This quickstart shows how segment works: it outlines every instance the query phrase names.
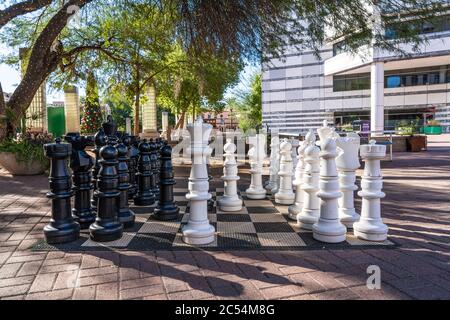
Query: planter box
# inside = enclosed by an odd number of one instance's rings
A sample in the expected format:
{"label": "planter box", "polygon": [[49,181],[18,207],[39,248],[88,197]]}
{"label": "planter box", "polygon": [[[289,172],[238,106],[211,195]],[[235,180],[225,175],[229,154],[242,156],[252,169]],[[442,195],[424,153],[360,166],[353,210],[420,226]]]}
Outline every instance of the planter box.
{"label": "planter box", "polygon": [[0,166],[7,170],[7,171],[13,175],[39,175],[44,173],[47,168],[47,164],[43,164],[38,161],[20,162],[16,159],[16,154],[8,152],[0,152]]}
{"label": "planter box", "polygon": [[440,126],[428,126],[424,127],[424,133],[428,135],[438,135],[442,134],[442,127]]}
{"label": "planter box", "polygon": [[424,148],[426,151],[427,147],[427,137],[425,136],[411,136],[407,138],[407,151],[414,152],[419,152],[423,150]]}
{"label": "planter box", "polygon": [[399,135],[412,135],[414,132],[414,128],[412,127],[398,127],[397,130]]}

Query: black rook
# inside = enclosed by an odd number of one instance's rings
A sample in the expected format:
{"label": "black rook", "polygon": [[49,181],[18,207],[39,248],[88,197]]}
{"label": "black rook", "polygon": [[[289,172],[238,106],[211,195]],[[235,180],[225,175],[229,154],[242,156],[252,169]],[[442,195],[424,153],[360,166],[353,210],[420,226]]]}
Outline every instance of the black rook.
{"label": "black rook", "polygon": [[155,199],[159,199],[159,189],[158,184],[157,177],[159,174],[159,168],[158,164],[159,160],[159,155],[158,144],[151,139],[150,140],[150,158],[152,171],[151,182],[151,190],[154,195],[155,195]]}
{"label": "black rook", "polygon": [[82,229],[87,229],[95,220],[95,215],[91,207],[91,191],[93,188],[91,170],[94,164],[93,158],[86,153],[85,149],[87,146],[92,144],[92,137],[80,136],[78,133],[65,136],[65,140],[72,145],[72,151],[70,159],[70,165],[73,175],[73,189],[75,192],[74,208],[72,210],[75,219],[80,225]]}
{"label": "black rook", "polygon": [[98,180],[97,178],[98,187],[96,194],[98,199],[97,212],[97,219],[90,227],[90,236],[92,240],[100,242],[117,240],[122,237],[123,227],[118,218],[118,199],[120,192],[118,191],[117,158],[118,153],[116,148],[110,143],[100,149],[100,162],[101,168],[98,174]]}
{"label": "black rook", "polygon": [[150,156],[150,145],[145,138],[144,141],[139,144],[139,151],[140,153],[138,163],[138,171],[137,178],[139,182],[138,185],[138,192],[134,199],[134,204],[138,206],[146,206],[154,204],[155,200],[155,197],[151,190],[151,186],[152,172]]}
{"label": "black rook", "polygon": [[129,178],[129,172],[128,165],[129,161],[128,154],[128,150],[127,146],[123,142],[117,146],[118,156],[118,187],[120,194],[118,201],[118,213],[119,221],[124,224],[124,228],[130,227],[134,225],[135,217],[134,213],[129,209],[128,198],[128,191],[130,187]]}
{"label": "black rook", "polygon": [[178,218],[179,208],[174,201],[173,186],[176,183],[174,179],[174,174],[171,156],[172,156],[172,148],[165,141],[161,151],[160,179],[159,186],[160,184],[160,192],[158,205],[153,214],[156,219],[161,220],[172,220]]}
{"label": "black rook", "polygon": [[45,155],[51,159],[51,166],[49,178],[50,186],[50,192],[47,193],[47,197],[52,199],[52,216],[49,224],[44,227],[44,232],[47,243],[52,244],[62,243],[74,241],[79,238],[80,230],[80,226],[72,217],[70,197],[74,194],[71,188],[71,181],[67,164],[67,160],[71,153],[71,144],[61,144],[60,139],[56,139],[56,143],[44,144]]}

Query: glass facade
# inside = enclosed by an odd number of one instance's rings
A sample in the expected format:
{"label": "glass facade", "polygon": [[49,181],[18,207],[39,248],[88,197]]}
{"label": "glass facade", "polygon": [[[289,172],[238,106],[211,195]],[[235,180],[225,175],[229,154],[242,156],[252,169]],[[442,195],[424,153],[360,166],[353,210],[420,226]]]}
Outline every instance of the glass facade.
{"label": "glass facade", "polygon": [[[424,68],[407,69],[390,71],[385,71],[385,88],[392,88],[412,86],[428,85],[450,83],[450,65]],[[340,91],[363,90],[370,89],[370,73],[360,73],[362,74],[340,75],[333,76],[333,91],[337,92]]]}

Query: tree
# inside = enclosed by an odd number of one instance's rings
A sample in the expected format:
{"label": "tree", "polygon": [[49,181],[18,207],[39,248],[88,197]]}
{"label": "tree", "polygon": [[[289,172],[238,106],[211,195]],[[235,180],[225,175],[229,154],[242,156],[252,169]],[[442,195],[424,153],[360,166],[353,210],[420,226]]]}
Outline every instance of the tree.
{"label": "tree", "polygon": [[262,121],[262,107],[261,74],[258,72],[253,75],[251,81],[250,85],[248,90],[244,91],[240,91],[236,92],[234,97],[230,98],[227,102],[228,106],[237,111],[238,116],[239,126],[242,130],[246,131],[251,128],[256,129],[261,127]]}
{"label": "tree", "polygon": [[[79,56],[86,52],[99,51],[110,54],[103,50],[105,44],[114,39],[106,38],[89,37],[89,32],[81,32],[81,36],[74,37],[75,42],[68,41],[61,33],[67,29],[67,23],[78,10],[87,12],[86,19],[97,10],[120,3],[125,14],[133,5],[157,7],[167,12],[174,23],[175,33],[189,56],[208,54],[226,59],[232,57],[239,56],[255,61],[282,54],[288,44],[301,48],[307,47],[317,49],[329,39],[324,29],[335,29],[334,39],[345,35],[348,49],[355,52],[362,44],[371,44],[375,38],[375,44],[382,49],[399,50],[398,44],[406,42],[418,43],[426,41],[426,37],[418,36],[418,28],[410,28],[402,34],[402,38],[387,41],[381,31],[372,30],[370,4],[377,3],[386,11],[399,12],[400,14],[387,13],[382,16],[382,25],[395,24],[409,16],[414,15],[417,21],[430,20],[435,12],[442,11],[444,5],[433,0],[374,0],[366,1],[344,0],[339,1],[311,0],[277,0],[215,1],[193,0],[169,0],[165,1],[153,0],[74,0],[60,1],[54,0],[46,5],[47,1],[22,1],[23,5],[38,3],[35,7],[17,6],[17,1],[0,11],[0,28],[29,12],[41,8],[47,19],[36,18],[33,27],[30,55],[25,75],[12,95],[0,119],[7,119],[9,129],[17,126],[41,84],[58,68],[65,70],[75,64]],[[145,25],[134,25],[132,19],[123,22],[133,28],[139,29]],[[0,138],[4,137],[6,125],[3,120],[0,129]],[[96,25],[83,22],[83,29],[89,30]],[[9,34],[14,39],[20,31],[13,30]]]}
{"label": "tree", "polygon": [[126,94],[126,89],[122,86],[114,86],[106,90],[105,95],[104,104],[108,105],[111,110],[111,114],[117,125],[119,131],[125,131],[126,127],[126,118],[130,118],[132,127],[133,125],[133,99]]}
{"label": "tree", "polygon": [[86,96],[82,119],[81,122],[81,133],[94,133],[100,129],[102,124],[102,117],[100,104],[98,90],[97,82],[92,71],[88,75],[86,83]]}

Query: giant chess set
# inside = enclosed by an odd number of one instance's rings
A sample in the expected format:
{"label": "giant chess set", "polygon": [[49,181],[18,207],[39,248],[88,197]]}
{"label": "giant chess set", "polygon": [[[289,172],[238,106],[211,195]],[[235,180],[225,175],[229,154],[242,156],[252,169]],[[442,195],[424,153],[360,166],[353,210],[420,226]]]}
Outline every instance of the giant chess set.
{"label": "giant chess set", "polygon": [[[266,135],[261,133],[247,137],[251,181],[249,186],[238,185],[240,179],[235,142],[228,138],[224,146],[223,187],[211,190],[208,160],[212,151],[208,144],[212,127],[199,118],[189,126],[191,166],[187,189],[177,187],[172,162],[172,147],[161,138],[146,140],[118,132],[111,116],[94,137],[69,134],[64,137],[65,144],[59,139],[43,148],[51,161],[49,198],[52,202],[52,216],[49,224],[44,228],[45,240],[37,242],[32,248],[36,250],[66,249],[80,250],[118,248],[133,250],[216,249],[272,249],[333,248],[395,245],[387,237],[388,229],[381,217],[382,179],[380,161],[385,155],[385,146],[371,141],[366,145],[360,145],[359,135],[350,133],[343,138],[324,122],[324,126],[317,130],[319,141],[311,129],[295,151],[289,140],[273,136],[270,145],[270,176],[263,184],[263,163],[266,157]],[[354,204],[356,170],[360,167],[359,156],[365,162],[364,172],[361,178],[361,214],[357,213]],[[95,157],[91,157],[84,149],[92,145]]]}

